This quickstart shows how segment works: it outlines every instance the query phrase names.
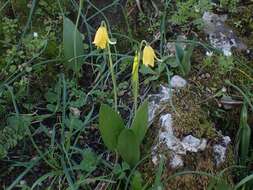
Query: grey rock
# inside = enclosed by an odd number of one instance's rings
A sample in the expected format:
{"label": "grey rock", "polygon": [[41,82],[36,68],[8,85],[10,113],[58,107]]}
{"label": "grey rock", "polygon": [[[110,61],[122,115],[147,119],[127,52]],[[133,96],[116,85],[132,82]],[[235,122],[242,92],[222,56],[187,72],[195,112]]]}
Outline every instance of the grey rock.
{"label": "grey rock", "polygon": [[226,159],[226,155],[227,147],[231,141],[230,137],[228,136],[224,136],[222,141],[221,144],[217,144],[213,146],[214,156],[214,158],[216,166],[218,166],[223,163]]}
{"label": "grey rock", "polygon": [[202,17],[202,18],[204,22],[204,31],[208,37],[210,42],[212,46],[221,50],[225,56],[231,56],[232,54],[231,50],[233,47],[238,49],[241,50],[246,50],[247,48],[245,44],[238,38],[230,27],[225,24],[225,22],[227,19],[227,15],[219,15],[209,12],[205,12]]}
{"label": "grey rock", "polygon": [[187,82],[187,81],[180,76],[178,75],[174,75],[171,79],[170,84],[172,88],[182,88],[186,86]]}

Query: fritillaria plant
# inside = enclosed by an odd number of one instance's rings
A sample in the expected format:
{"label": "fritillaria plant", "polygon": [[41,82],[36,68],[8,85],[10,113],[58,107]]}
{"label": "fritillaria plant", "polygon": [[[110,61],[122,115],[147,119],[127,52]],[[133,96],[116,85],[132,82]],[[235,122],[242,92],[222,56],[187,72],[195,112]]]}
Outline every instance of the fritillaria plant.
{"label": "fritillaria plant", "polygon": [[[110,48],[111,41],[110,41],[107,28],[104,21],[102,22],[96,33],[95,38],[93,43],[99,48],[104,50],[108,52],[109,60],[109,67],[111,74],[113,83],[114,93],[114,109],[107,105],[103,104],[101,105],[99,113],[99,129],[103,140],[108,149],[115,152],[120,155],[122,159],[126,162],[133,168],[140,158],[140,145],[146,133],[148,124],[148,105],[147,100],[137,108],[138,91],[139,87],[139,66],[141,54],[142,56],[143,64],[147,66],[154,67],[154,63],[157,58],[153,49],[145,40],[141,42],[139,50],[134,57],[132,73],[132,83],[134,102],[134,117],[131,126],[125,126],[122,118],[119,114],[117,108],[117,95],[116,80],[113,68],[113,64],[112,59]],[[145,43],[145,46],[142,53],[142,48]]]}

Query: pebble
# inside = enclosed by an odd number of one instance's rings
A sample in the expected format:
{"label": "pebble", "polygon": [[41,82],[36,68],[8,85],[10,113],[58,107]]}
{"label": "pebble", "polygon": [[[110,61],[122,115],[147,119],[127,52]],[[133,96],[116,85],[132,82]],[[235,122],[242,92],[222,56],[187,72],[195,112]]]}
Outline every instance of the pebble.
{"label": "pebble", "polygon": [[174,75],[171,79],[170,84],[172,88],[182,88],[186,86],[187,82],[187,81],[180,76],[178,75]]}

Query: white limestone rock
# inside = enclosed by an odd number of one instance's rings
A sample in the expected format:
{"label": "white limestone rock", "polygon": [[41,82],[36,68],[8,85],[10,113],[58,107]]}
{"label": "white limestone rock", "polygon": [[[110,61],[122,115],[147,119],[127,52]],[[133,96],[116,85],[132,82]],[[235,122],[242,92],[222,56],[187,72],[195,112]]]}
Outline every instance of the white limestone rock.
{"label": "white limestone rock", "polygon": [[214,156],[214,158],[216,166],[218,166],[224,162],[225,162],[226,158],[226,154],[228,145],[230,144],[231,140],[229,136],[224,136],[222,141],[221,144],[217,144],[213,146]]}
{"label": "white limestone rock", "polygon": [[170,84],[172,88],[182,88],[186,86],[187,82],[187,81],[180,76],[178,75],[174,75],[171,79]]}
{"label": "white limestone rock", "polygon": [[246,50],[247,48],[245,44],[238,38],[230,27],[225,24],[225,22],[227,19],[227,15],[219,15],[209,12],[205,12],[202,17],[202,18],[204,22],[204,31],[208,37],[209,40],[212,46],[221,50],[225,56],[231,56],[232,54],[232,48],[236,48],[240,50]]}

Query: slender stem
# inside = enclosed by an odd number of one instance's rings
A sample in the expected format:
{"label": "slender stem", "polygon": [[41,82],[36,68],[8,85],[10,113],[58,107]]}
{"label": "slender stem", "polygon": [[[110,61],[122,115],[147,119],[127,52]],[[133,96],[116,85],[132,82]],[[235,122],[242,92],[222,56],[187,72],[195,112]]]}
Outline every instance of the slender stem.
{"label": "slender stem", "polygon": [[[140,52],[138,52],[136,53],[137,57],[137,67],[136,69],[137,71],[133,71],[138,73],[137,74],[136,79],[134,75],[133,77],[133,81],[132,79],[133,86],[133,90],[134,102],[134,116],[137,110],[137,105],[138,101],[137,103],[138,97],[139,81],[138,70],[139,68],[138,69],[139,65],[140,57]],[[135,63],[135,59],[134,57],[134,61]],[[135,73],[132,74],[135,75]]]}
{"label": "slender stem", "polygon": [[[139,82],[139,77],[137,77],[137,81],[134,81],[133,88],[134,104],[134,113],[136,113],[137,109],[138,101],[137,103],[138,98]],[[141,53],[143,44],[147,44],[148,43],[144,40],[142,40],[139,47],[139,51],[137,52],[138,62],[137,60],[138,64],[137,62],[138,68],[140,63],[141,57]],[[137,72],[138,74],[138,69]]]}
{"label": "slender stem", "polygon": [[115,77],[113,65],[111,52],[109,43],[108,42],[107,47],[109,59],[109,67],[111,74],[113,84],[114,98],[114,106],[116,112],[117,110],[117,92],[116,79]]}
{"label": "slender stem", "polygon": [[139,79],[136,83],[134,89],[135,87],[134,92],[134,113],[138,112],[137,111],[137,102],[138,94],[138,90],[139,84],[138,86],[139,81]]}

